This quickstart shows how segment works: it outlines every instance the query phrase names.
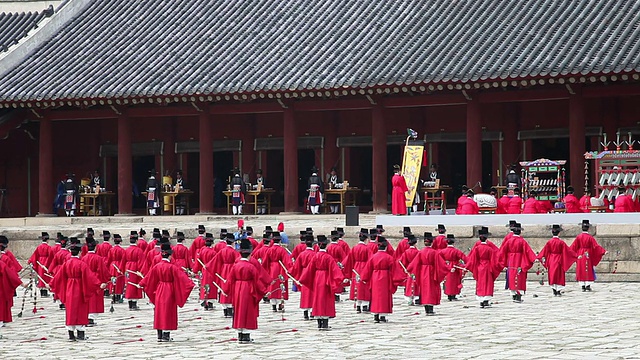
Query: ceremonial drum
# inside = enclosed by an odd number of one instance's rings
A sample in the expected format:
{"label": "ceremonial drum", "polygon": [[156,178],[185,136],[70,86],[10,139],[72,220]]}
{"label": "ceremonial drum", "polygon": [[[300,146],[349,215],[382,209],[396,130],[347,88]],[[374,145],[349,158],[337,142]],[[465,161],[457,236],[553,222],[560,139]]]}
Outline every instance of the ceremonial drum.
{"label": "ceremonial drum", "polygon": [[493,195],[489,194],[479,193],[481,194],[475,194],[474,196],[474,200],[477,204],[479,208],[497,208],[497,200]]}

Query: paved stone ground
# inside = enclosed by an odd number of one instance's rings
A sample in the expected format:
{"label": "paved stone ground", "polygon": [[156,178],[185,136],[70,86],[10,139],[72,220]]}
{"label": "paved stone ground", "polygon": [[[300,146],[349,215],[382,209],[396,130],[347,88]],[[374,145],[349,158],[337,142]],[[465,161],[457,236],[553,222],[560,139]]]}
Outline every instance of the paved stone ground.
{"label": "paved stone ground", "polygon": [[[390,323],[374,324],[371,315],[356,314],[350,301],[337,303],[337,318],[330,321],[331,332],[318,332],[315,321],[303,322],[301,312],[297,308],[299,293],[293,293],[284,314],[271,312],[268,304],[261,305],[260,329],[252,333],[254,344],[242,345],[232,342],[220,342],[238,336],[233,329],[224,330],[231,322],[223,317],[220,308],[207,312],[201,310],[194,291],[190,300],[180,312],[179,330],[172,333],[173,343],[157,343],[153,322],[153,310],[146,300],[140,301],[141,311],[133,312],[127,311],[127,303],[116,305],[114,313],[105,313],[98,321],[98,326],[87,329],[89,341],[69,344],[64,326],[64,314],[51,299],[38,299],[38,308],[45,308],[32,315],[33,304],[28,302],[23,318],[14,317],[14,322],[0,329],[0,359],[99,359],[103,358],[124,359],[258,359],[268,357],[282,359],[353,359],[401,358],[406,359],[443,358],[476,359],[518,358],[523,359],[625,359],[640,358],[640,324],[638,320],[640,288],[637,283],[596,283],[592,293],[582,293],[576,283],[570,283],[563,298],[554,297],[549,287],[529,282],[529,290],[522,305],[513,303],[508,293],[500,289],[503,283],[497,283],[493,308],[481,310],[473,295],[474,281],[466,279],[462,301],[446,302],[436,308],[437,316],[425,317],[423,307],[407,306],[400,288],[394,298],[394,313],[389,317]],[[22,290],[13,309],[14,316],[20,311]],[[139,341],[123,344],[113,343],[130,339]],[[47,339],[30,342],[23,341],[43,338]],[[107,311],[110,302],[105,299]]]}

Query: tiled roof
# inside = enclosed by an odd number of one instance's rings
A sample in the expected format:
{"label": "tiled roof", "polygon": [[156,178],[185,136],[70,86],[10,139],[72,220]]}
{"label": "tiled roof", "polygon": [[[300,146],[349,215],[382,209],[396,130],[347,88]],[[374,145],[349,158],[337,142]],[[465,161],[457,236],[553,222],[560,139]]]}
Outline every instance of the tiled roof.
{"label": "tiled roof", "polygon": [[53,15],[53,7],[51,6],[47,9],[40,12],[5,13],[5,12],[0,13],[0,52],[7,51],[10,46],[17,44],[19,40],[25,37],[30,30],[38,27],[38,24],[44,17]]}
{"label": "tiled roof", "polygon": [[640,69],[640,0],[456,0],[299,0],[203,1],[199,0],[159,1],[104,0],[92,2],[48,41],[44,42],[5,75],[0,84],[0,102],[66,99],[114,98],[300,91],[319,89],[367,88],[408,84],[465,83],[498,79],[518,79],[536,77],[555,77],[577,74],[637,73]]}

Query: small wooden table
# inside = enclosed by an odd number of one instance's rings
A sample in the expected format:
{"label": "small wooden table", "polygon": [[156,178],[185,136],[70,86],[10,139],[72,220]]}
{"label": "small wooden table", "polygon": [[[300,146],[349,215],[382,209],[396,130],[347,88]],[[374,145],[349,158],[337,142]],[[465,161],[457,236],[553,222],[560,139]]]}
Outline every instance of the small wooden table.
{"label": "small wooden table", "polygon": [[[103,209],[103,215],[110,216],[112,215],[112,209],[111,204],[112,200],[115,195],[115,192],[102,192],[98,193],[80,193],[80,209],[84,215],[88,216],[90,215],[95,216],[99,216],[101,211],[100,204],[102,204]],[[104,212],[105,208],[107,212]]]}
{"label": "small wooden table", "polygon": [[[271,202],[271,197],[275,192],[275,190],[270,188],[265,188],[260,191],[256,190],[250,190],[246,191],[245,196],[245,205],[252,205],[254,210],[254,214],[258,215],[258,205],[266,205],[267,209],[267,214],[270,214]],[[233,191],[227,190],[222,192],[227,198],[227,213],[231,215],[232,200],[231,202]],[[263,195],[263,200],[258,198]]]}
{"label": "small wooden table", "polygon": [[451,187],[447,186],[440,186],[436,188],[428,188],[424,187],[420,189],[424,195],[425,209],[425,213],[429,214],[430,210],[438,210],[438,201],[439,203],[439,209],[443,215],[446,215],[446,192],[451,191]]}
{"label": "small wooden table", "polygon": [[[350,187],[346,189],[325,189],[323,194],[325,199],[324,203],[327,205],[335,204],[340,205],[340,213],[345,213],[345,205],[356,205],[357,201],[357,195],[361,190],[355,187]],[[336,200],[328,200],[330,195],[338,195],[340,199]],[[329,211],[329,207],[325,207],[325,213]]]}
{"label": "small wooden table", "polygon": [[[186,189],[176,192],[177,191],[161,192],[161,197],[164,201],[165,196],[169,198],[169,201],[164,205],[168,205],[171,209],[172,215],[176,215],[176,197],[180,196],[184,197],[186,201],[185,208],[186,215],[190,215],[190,198],[194,193],[193,191]],[[164,210],[163,213],[164,215]]]}

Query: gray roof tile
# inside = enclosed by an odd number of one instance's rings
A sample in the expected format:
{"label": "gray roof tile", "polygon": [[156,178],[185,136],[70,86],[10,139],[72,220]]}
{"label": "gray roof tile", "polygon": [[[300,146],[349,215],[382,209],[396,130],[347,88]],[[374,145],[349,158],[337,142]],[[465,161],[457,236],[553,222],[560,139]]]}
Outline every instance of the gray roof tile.
{"label": "gray roof tile", "polygon": [[4,12],[0,13],[0,52],[7,51],[9,47],[17,44],[19,40],[25,37],[30,30],[38,27],[38,23],[44,18],[53,15],[53,8],[51,5],[49,8],[39,12],[6,13]]}
{"label": "gray roof tile", "polygon": [[200,0],[155,1],[105,0],[92,2],[48,41],[42,43],[18,65],[5,74],[0,86],[0,102],[79,98],[132,97],[337,89],[436,83],[467,82],[566,75],[640,71],[640,0],[529,0],[513,1],[491,0],[414,0],[392,1],[336,0],[313,1],[301,0],[264,0],[242,1],[213,0],[205,4]]}

